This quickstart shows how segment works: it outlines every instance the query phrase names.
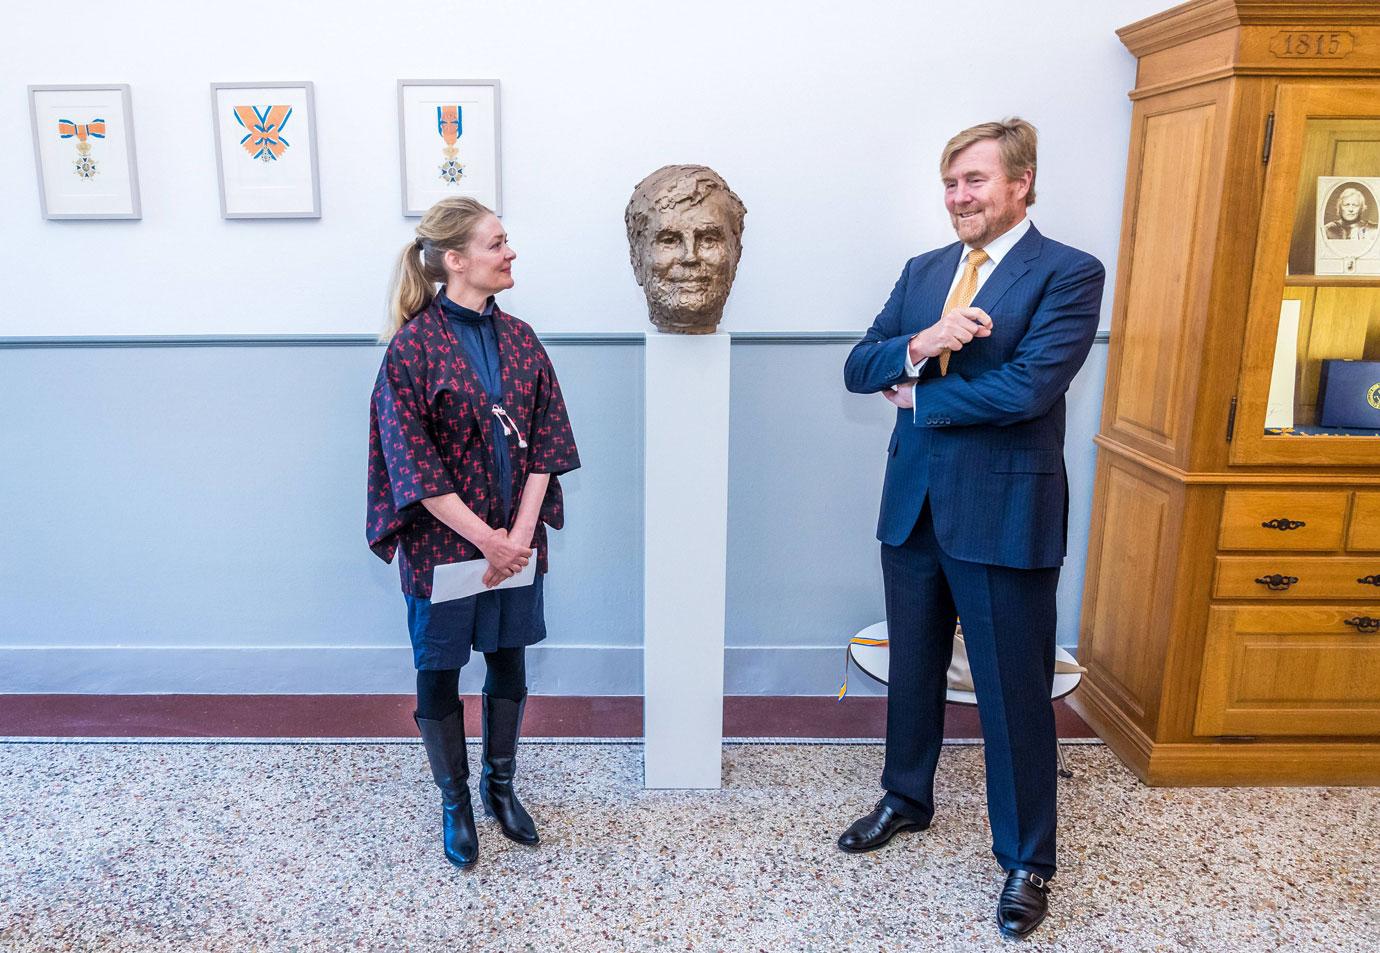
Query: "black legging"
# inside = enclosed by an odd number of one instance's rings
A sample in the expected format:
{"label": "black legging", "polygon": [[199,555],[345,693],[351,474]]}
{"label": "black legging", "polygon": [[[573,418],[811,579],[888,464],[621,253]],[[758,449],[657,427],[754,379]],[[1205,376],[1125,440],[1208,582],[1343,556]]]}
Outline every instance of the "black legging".
{"label": "black legging", "polygon": [[[515,647],[484,653],[486,672],[484,692],[493,697],[519,701],[526,695],[525,661],[525,647]],[[460,709],[458,693],[459,669],[417,671],[417,717],[439,721]]]}

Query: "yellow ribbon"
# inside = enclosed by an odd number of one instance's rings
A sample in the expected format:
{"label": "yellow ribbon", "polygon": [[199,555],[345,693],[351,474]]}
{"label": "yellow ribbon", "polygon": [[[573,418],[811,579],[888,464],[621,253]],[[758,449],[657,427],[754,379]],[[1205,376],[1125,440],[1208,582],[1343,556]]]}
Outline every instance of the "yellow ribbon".
{"label": "yellow ribbon", "polygon": [[851,652],[849,647],[853,645],[876,646],[889,646],[889,639],[870,639],[868,638],[856,637],[851,638],[845,647],[845,664],[842,684],[837,695],[837,701],[841,702],[846,695],[848,684],[849,667],[851,660]]}

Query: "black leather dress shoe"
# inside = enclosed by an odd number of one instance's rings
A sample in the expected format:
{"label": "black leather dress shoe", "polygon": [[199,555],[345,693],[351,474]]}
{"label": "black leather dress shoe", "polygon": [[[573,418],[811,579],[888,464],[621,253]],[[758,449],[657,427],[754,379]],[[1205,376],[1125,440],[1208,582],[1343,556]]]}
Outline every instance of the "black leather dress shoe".
{"label": "black leather dress shoe", "polygon": [[1036,929],[1045,918],[1048,911],[1048,882],[1037,874],[1021,869],[1009,870],[997,907],[997,918],[1000,930],[1004,936],[1016,939],[1023,939]]}
{"label": "black leather dress shoe", "polygon": [[897,833],[923,830],[928,827],[928,823],[915,820],[897,812],[880,800],[872,811],[855,821],[838,839],[838,847],[847,853],[864,853],[884,847]]}

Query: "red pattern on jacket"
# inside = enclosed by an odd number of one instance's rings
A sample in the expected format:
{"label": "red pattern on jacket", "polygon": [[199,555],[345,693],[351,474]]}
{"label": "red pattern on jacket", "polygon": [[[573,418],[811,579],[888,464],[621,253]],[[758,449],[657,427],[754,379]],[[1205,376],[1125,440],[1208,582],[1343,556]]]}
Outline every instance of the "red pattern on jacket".
{"label": "red pattern on jacket", "polygon": [[[441,307],[434,303],[402,326],[388,345],[371,398],[366,536],[371,549],[387,563],[397,551],[403,592],[429,599],[434,565],[483,558],[478,548],[430,514],[419,501],[453,492],[488,525],[499,528],[501,500],[492,470],[491,398],[484,391]],[[557,379],[548,355],[528,324],[495,308],[493,319],[499,353],[504,407],[529,445],[524,449],[509,437],[513,477],[512,518],[518,513],[528,473],[552,474],[531,544],[538,550],[538,572],[547,571],[546,525],[560,530],[564,519],[562,494],[557,475],[581,466]]]}

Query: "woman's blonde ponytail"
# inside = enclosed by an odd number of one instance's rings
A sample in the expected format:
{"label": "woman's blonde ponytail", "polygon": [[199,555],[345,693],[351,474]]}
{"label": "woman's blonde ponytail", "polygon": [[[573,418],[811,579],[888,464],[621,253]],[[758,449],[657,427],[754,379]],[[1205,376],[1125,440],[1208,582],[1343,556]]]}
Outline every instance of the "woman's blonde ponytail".
{"label": "woman's blonde ponytail", "polygon": [[428,306],[434,298],[437,286],[447,281],[443,258],[447,249],[463,252],[473,236],[477,223],[492,212],[476,200],[466,197],[454,197],[440,200],[424,214],[416,229],[417,238],[404,247],[395,265],[390,284],[387,320],[379,341],[386,344],[401,327]]}

